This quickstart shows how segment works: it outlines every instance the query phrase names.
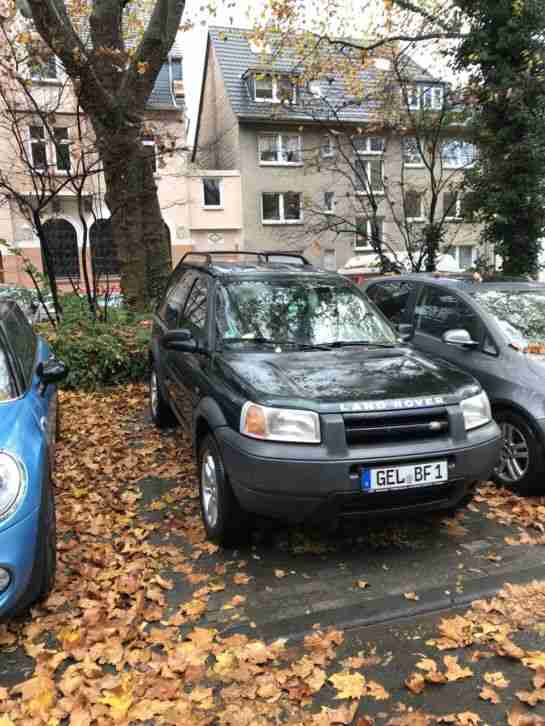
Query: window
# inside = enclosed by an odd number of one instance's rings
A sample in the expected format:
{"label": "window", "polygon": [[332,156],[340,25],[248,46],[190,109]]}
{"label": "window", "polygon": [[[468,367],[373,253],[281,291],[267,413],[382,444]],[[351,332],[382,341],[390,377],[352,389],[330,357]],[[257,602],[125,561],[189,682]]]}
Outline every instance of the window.
{"label": "window", "polygon": [[112,232],[112,227],[110,219],[97,219],[90,228],[89,236],[91,248],[91,258],[95,275],[98,279],[102,276],[119,276],[120,272],[120,266],[117,251]]}
{"label": "window", "polygon": [[[43,226],[44,233],[47,240],[49,252],[54,274],[56,279],[63,278],[67,278],[75,280],[79,279],[80,272],[76,230],[71,223],[63,219],[55,219],[46,221]],[[43,269],[47,270],[44,260]]]}
{"label": "window", "polygon": [[144,147],[145,155],[150,161],[154,175],[158,171],[156,151],[156,145],[155,138],[151,136],[147,136],[143,138],[142,143]]}
{"label": "window", "polygon": [[424,219],[423,198],[423,193],[411,190],[406,192],[404,196],[405,212],[405,217],[407,221]]}
{"label": "window", "polygon": [[424,162],[418,147],[418,142],[416,137],[404,137],[402,141],[403,164],[410,166],[415,166],[422,167]]}
{"label": "window", "polygon": [[366,160],[360,159],[355,159],[354,166],[356,174],[355,185],[357,191],[361,193],[376,193],[381,194],[384,192],[383,177],[383,162],[379,159],[370,159]]}
{"label": "window", "polygon": [[[364,217],[357,217],[355,222],[356,232],[354,243],[354,250],[369,250],[374,235],[377,242],[382,242],[383,238],[383,220],[379,218],[376,219],[374,226],[372,219]],[[373,231],[373,226],[375,227]]]}
{"label": "window", "polygon": [[331,134],[324,134],[322,138],[321,154],[322,158],[333,158],[336,153],[336,146],[334,136]]}
{"label": "window", "polygon": [[438,287],[427,285],[421,291],[415,313],[417,331],[440,339],[447,330],[458,329],[466,329],[473,340],[480,340],[480,324],[477,315],[472,308],[449,290]]}
{"label": "window", "polygon": [[406,95],[406,102],[409,109],[414,111],[421,110],[442,110],[444,99],[444,89],[442,85],[434,84],[435,85],[418,84],[409,86],[402,90]]}
{"label": "window", "polygon": [[34,168],[38,170],[46,170],[47,166],[47,157],[45,137],[45,131],[43,126],[30,126],[30,133],[31,159]]}
{"label": "window", "polygon": [[409,304],[412,292],[414,288],[414,284],[409,282],[389,282],[385,283],[378,283],[367,290],[367,294],[382,312],[392,323],[397,325],[406,321],[410,308]]}
{"label": "window", "polygon": [[57,60],[55,56],[51,56],[44,62],[37,61],[37,62],[31,64],[31,78],[34,80],[58,80],[58,75]]}
{"label": "window", "polygon": [[471,143],[461,140],[451,140],[442,144],[441,151],[441,159],[445,168],[464,168],[472,165],[476,158],[476,147]]}
{"label": "window", "polygon": [[475,254],[476,250],[475,246],[458,246],[458,264],[461,269],[466,270],[474,266],[475,259]]}
{"label": "window", "polygon": [[173,274],[166,294],[158,312],[160,316],[170,330],[179,327],[179,322],[184,304],[194,279],[194,275],[187,270],[177,268]]}
{"label": "window", "polygon": [[335,209],[335,193],[331,191],[324,192],[324,211],[329,214],[334,213]]}
{"label": "window", "polygon": [[466,216],[466,211],[464,203],[464,198],[460,191],[448,191],[443,193],[443,212],[445,219],[460,220]]}
{"label": "window", "polygon": [[308,86],[309,94],[315,98],[321,98],[322,94],[321,89],[320,82],[316,80],[313,80],[309,82]]}
{"label": "window", "polygon": [[11,373],[6,354],[3,348],[0,348],[0,401],[6,401],[14,398],[16,394],[14,384]]}
{"label": "window", "polygon": [[254,74],[254,100],[257,102],[268,103],[296,103],[296,87],[289,77],[284,76],[280,76],[269,74]]}
{"label": "window", "polygon": [[384,140],[382,137],[374,136],[355,136],[352,140],[356,153],[361,154],[384,154]]}
{"label": "window", "polygon": [[37,341],[31,326],[23,313],[17,308],[13,306],[5,318],[4,323],[7,335],[21,370],[26,386],[30,385],[32,378],[36,353]]}
{"label": "window", "polygon": [[324,250],[323,265],[326,270],[336,271],[336,254],[334,249],[330,250]]}
{"label": "window", "polygon": [[297,223],[302,221],[301,194],[293,192],[276,193],[264,192],[262,195],[262,220],[264,224],[282,224]]}
{"label": "window", "polygon": [[54,129],[55,151],[55,162],[57,171],[62,171],[69,172],[71,168],[70,150],[68,128],[59,127]]}
{"label": "window", "polygon": [[218,209],[222,208],[221,179],[217,178],[203,178],[203,204],[204,208]]}
{"label": "window", "polygon": [[288,164],[302,164],[302,140],[300,135],[288,134],[267,134],[259,137],[259,159],[261,164],[277,164],[281,165]]}
{"label": "window", "polygon": [[181,327],[187,326],[193,329],[193,332],[204,333],[207,317],[208,293],[208,283],[206,279],[200,276],[197,276],[186,302],[184,308],[181,321]]}

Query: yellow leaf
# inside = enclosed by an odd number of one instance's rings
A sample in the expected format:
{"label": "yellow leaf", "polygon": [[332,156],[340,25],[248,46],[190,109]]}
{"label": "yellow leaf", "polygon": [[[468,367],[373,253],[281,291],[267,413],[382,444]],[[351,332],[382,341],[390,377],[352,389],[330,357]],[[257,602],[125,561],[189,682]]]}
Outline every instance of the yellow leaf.
{"label": "yellow leaf", "polygon": [[283,578],[287,576],[287,573],[283,570],[279,569],[275,569],[274,572],[275,576],[278,578]]}
{"label": "yellow leaf", "polygon": [[132,694],[119,690],[115,693],[113,692],[97,701],[100,703],[110,706],[111,710],[111,716],[114,721],[119,721],[124,720],[129,709],[133,702]]}
{"label": "yellow leaf", "polygon": [[350,673],[345,671],[334,674],[328,679],[338,691],[335,699],[342,699],[349,698],[360,699],[363,695],[365,691],[365,686],[366,682],[364,677],[358,673]]}
{"label": "yellow leaf", "polygon": [[361,589],[365,589],[370,586],[368,582],[363,580],[359,580],[357,583],[357,586]]}
{"label": "yellow leaf", "polygon": [[404,595],[405,599],[413,601],[417,601],[419,600],[419,596],[414,592],[406,592],[408,593],[404,593]]}

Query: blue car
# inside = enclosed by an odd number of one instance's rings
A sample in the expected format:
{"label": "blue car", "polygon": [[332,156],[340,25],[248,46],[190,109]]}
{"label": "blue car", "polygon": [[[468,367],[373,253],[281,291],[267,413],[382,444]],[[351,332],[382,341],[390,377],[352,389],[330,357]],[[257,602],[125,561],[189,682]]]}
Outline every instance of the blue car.
{"label": "blue car", "polygon": [[66,376],[67,371],[64,365],[53,357],[47,343],[34,332],[26,317],[16,302],[3,299],[0,303],[0,619],[17,614],[39,599],[45,598],[53,588],[56,566],[56,542],[55,507],[52,480],[57,413],[56,383]]}

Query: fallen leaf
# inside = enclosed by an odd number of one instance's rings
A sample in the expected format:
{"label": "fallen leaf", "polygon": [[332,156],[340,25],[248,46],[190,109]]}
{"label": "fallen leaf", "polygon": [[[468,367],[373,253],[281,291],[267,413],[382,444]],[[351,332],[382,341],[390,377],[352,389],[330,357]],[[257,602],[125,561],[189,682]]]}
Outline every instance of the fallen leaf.
{"label": "fallen leaf", "polygon": [[359,699],[364,695],[366,680],[360,673],[350,673],[346,671],[343,671],[330,676],[328,680],[332,683],[337,690],[336,698],[339,699],[350,698]]}
{"label": "fallen leaf", "polygon": [[358,582],[357,580],[357,587],[361,589],[365,589],[370,586],[368,582],[363,580],[359,580]]}
{"label": "fallen leaf", "polygon": [[419,596],[414,592],[405,592],[404,595],[405,599],[413,601],[417,601],[419,600]]}
{"label": "fallen leaf", "polygon": [[425,688],[425,679],[423,675],[419,673],[413,672],[404,682],[405,686],[415,695],[421,694]]}
{"label": "fallen leaf", "polygon": [[281,569],[276,569],[275,568],[274,573],[277,578],[283,578],[287,576],[287,572]]}
{"label": "fallen leaf", "polygon": [[482,700],[491,702],[493,704],[497,704],[501,701],[498,695],[492,688],[488,686],[484,686],[480,692],[479,695]]}

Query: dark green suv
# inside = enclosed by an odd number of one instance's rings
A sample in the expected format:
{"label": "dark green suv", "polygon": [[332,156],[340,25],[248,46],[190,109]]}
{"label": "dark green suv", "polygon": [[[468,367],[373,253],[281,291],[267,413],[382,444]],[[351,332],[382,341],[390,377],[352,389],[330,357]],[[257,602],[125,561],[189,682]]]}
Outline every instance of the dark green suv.
{"label": "dark green suv", "polygon": [[203,520],[209,537],[224,545],[232,544],[248,531],[252,513],[292,522],[381,515],[435,509],[450,510],[468,498],[477,480],[488,477],[499,457],[501,435],[491,416],[487,396],[473,377],[446,363],[430,359],[403,344],[389,323],[357,288],[340,275],[316,269],[299,256],[282,254],[193,253],[186,255],[171,276],[166,294],[156,310],[150,352],[150,400],[153,419],[159,427],[180,423],[191,436],[198,467]]}

